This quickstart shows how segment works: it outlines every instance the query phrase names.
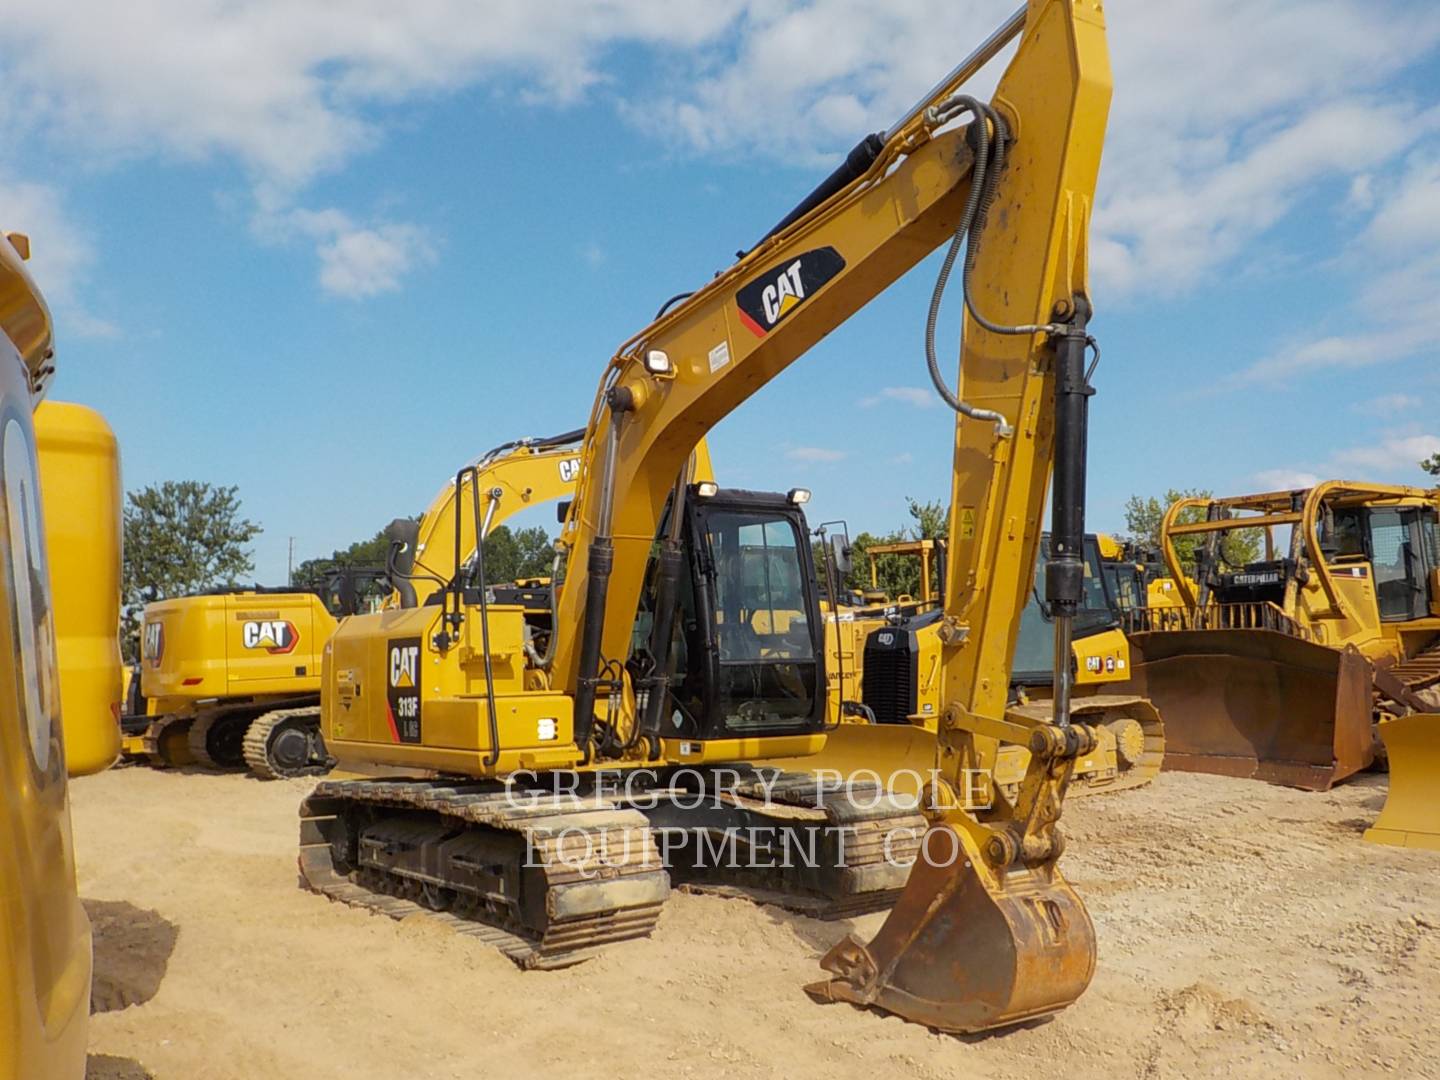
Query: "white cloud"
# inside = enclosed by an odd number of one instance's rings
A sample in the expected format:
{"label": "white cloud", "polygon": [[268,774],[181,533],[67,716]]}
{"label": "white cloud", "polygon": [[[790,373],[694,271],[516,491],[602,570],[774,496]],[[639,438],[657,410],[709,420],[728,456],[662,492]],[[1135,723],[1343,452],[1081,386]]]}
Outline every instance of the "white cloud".
{"label": "white cloud", "polygon": [[5,207],[5,219],[0,224],[7,231],[24,233],[29,237],[31,253],[28,268],[42,291],[56,321],[57,347],[63,348],[65,338],[72,335],[84,338],[115,338],[121,334],[117,325],[88,311],[79,298],[95,257],[93,247],[83,230],[64,206],[61,192],[51,185],[0,178],[0,206]]}
{"label": "white cloud", "polygon": [[400,289],[404,275],[435,260],[435,249],[427,232],[416,225],[401,223],[356,224],[346,213],[334,208],[322,210],[296,209],[259,213],[252,224],[261,238],[280,243],[297,233],[313,240],[320,266],[318,278],[323,290],[339,298],[359,300]]}
{"label": "white cloud", "polygon": [[593,268],[599,268],[606,260],[606,252],[597,242],[591,241],[582,245],[577,249],[580,258],[588,265]]}
{"label": "white cloud", "polygon": [[1271,491],[1281,491],[1311,487],[1320,482],[1321,477],[1312,472],[1300,470],[1278,469],[1271,469],[1256,472],[1252,478],[1258,490]]}
{"label": "white cloud", "polygon": [[786,457],[793,461],[808,463],[834,463],[844,459],[849,455],[846,451],[828,448],[811,446],[800,446],[786,450]]}
{"label": "white cloud", "polygon": [[1389,417],[1399,413],[1412,411],[1422,404],[1421,399],[1414,395],[1406,393],[1389,393],[1356,403],[1353,407],[1354,411],[1384,417]]}
{"label": "white cloud", "polygon": [[861,399],[860,406],[869,408],[890,401],[894,401],[919,408],[930,408],[939,404],[938,394],[931,388],[903,386],[901,387],[882,387],[877,393]]}
{"label": "white cloud", "polygon": [[119,5],[106,0],[71,0],[57,5],[5,0],[0,3],[0,45],[6,56],[7,98],[25,105],[8,110],[9,124],[25,123],[119,153],[161,151],[192,160],[219,155],[238,160],[257,178],[295,186],[342,162],[380,136],[373,110],[507,76],[536,101],[568,103],[605,78],[599,64],[606,46],[634,41],[673,50],[707,42],[741,10],[735,0],[608,0],[561,4],[500,0],[479,6],[460,0],[420,0],[407,4],[381,4],[365,0],[145,0]]}
{"label": "white cloud", "polygon": [[[830,162],[867,132],[884,128],[1014,8],[1015,0],[818,0],[804,5],[763,0],[578,0],[563,4],[422,0],[400,5],[361,0],[69,0],[65,3],[0,0],[0,51],[10,106],[0,106],[0,130],[15,144],[34,138],[77,150],[87,163],[109,154],[237,163],[271,207],[301,205],[304,186],[380,141],[399,108],[480,84],[531,105],[562,105],[595,94],[643,129],[702,153]],[[1254,241],[1324,182],[1337,212],[1363,212],[1388,184],[1393,163],[1440,121],[1391,82],[1440,42],[1440,11],[1423,0],[1114,0],[1107,12],[1116,90],[1097,206],[1092,262],[1106,296],[1186,290],[1254,253]],[[1375,240],[1423,233],[1425,203],[1394,201],[1374,222]],[[339,240],[321,254],[323,275],[342,288],[370,287],[332,264],[350,265]],[[640,60],[622,83],[610,66],[618,46],[638,46]],[[348,247],[387,242],[383,229],[369,225]],[[987,95],[1001,69],[995,63],[973,89]]]}
{"label": "white cloud", "polygon": [[1370,479],[1374,476],[1385,477],[1399,473],[1414,475],[1419,473],[1419,462],[1440,452],[1440,437],[1432,434],[1387,437],[1373,444],[1355,447],[1337,452],[1332,459],[1338,470],[1349,470],[1358,474],[1360,479]]}

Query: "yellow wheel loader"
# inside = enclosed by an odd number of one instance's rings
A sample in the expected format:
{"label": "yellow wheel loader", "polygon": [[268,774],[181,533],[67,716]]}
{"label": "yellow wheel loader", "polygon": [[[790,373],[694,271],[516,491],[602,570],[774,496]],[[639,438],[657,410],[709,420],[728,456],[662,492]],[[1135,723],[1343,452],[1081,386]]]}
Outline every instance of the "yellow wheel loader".
{"label": "yellow wheel loader", "polygon": [[[577,490],[558,540],[563,566],[544,608],[508,597],[487,579],[483,551],[436,596],[340,626],[326,658],[321,730],[340,761],[413,769],[414,780],[323,781],[301,807],[300,866],[307,885],[328,897],[402,917],[421,911],[498,946],[525,966],[554,967],[651,930],[672,876],[835,903],[904,885],[887,922],[874,942],[844,941],[828,954],[812,997],[871,1005],[945,1030],[976,1031],[1050,1014],[1083,993],[1095,966],[1094,928],[1061,872],[1058,821],[1076,762],[1098,744],[1095,728],[1071,721],[1069,665],[1057,665],[1054,709],[1022,717],[1008,711],[1011,658],[1033,575],[1052,469],[1054,526],[1045,579],[1059,656],[1070,656],[1070,626],[1082,602],[1084,475],[1088,397],[1088,226],[1111,86],[1099,4],[1031,0],[891,129],[871,136],[752,248],[621,345],[604,371],[582,442]],[[798,494],[727,491],[693,476],[692,451],[709,430],[928,253],[947,246],[924,340],[935,388],[956,414],[934,778],[920,807],[874,783],[828,786],[763,768],[768,759],[818,753],[827,739],[825,651],[811,547]],[[952,270],[965,303],[960,396],[945,385],[932,330]],[[985,790],[1002,745],[1031,752],[1017,795],[997,791],[983,819],[966,808],[970,775]],[[991,103],[965,92],[975,74],[1013,41],[1017,44]],[[473,487],[467,503],[477,536],[504,504]],[[779,860],[776,847],[796,842],[809,857]]]}
{"label": "yellow wheel loader", "polygon": [[[1164,555],[1181,604],[1131,613],[1132,689],[1153,699],[1166,717],[1169,740],[1167,767],[1260,779],[1320,791],[1371,765],[1376,753],[1375,719],[1382,716],[1433,712],[1440,689],[1440,561],[1436,543],[1437,491],[1358,482],[1328,481],[1306,489],[1208,500],[1184,499],[1169,507],[1163,525]],[[1265,540],[1265,557],[1246,566],[1224,564],[1222,538],[1233,530],[1257,530]],[[1183,575],[1176,540],[1198,538],[1194,581]]]}
{"label": "yellow wheel loader", "polygon": [[0,621],[0,699],[10,703],[0,726],[0,1079],[78,1080],[84,1076],[91,977],[91,929],[77,894],[66,775],[95,772],[109,764],[115,753],[115,715],[120,687],[118,641],[120,550],[118,459],[114,438],[99,415],[75,405],[46,404],[32,424],[32,411],[45,393],[54,371],[51,316],[24,264],[30,242],[14,233],[0,240],[0,480],[0,604],[8,612]]}

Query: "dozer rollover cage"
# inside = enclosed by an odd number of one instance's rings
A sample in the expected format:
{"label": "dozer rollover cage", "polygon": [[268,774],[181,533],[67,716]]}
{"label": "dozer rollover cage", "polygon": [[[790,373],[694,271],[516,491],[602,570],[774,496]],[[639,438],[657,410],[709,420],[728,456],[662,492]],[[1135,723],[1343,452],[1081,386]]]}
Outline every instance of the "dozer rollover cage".
{"label": "dozer rollover cage", "polygon": [[[1167,720],[1167,768],[1255,778],[1320,791],[1371,765],[1376,755],[1375,720],[1381,716],[1432,712],[1440,682],[1440,546],[1437,542],[1437,490],[1330,480],[1307,489],[1218,499],[1183,499],[1170,506],[1163,523],[1163,552],[1181,602],[1175,607],[1140,609],[1127,615],[1135,661],[1132,688],[1153,700]],[[1259,530],[1265,557],[1241,566],[1229,566],[1223,559],[1222,539],[1236,530]],[[1195,538],[1193,582],[1183,571],[1177,541]]]}

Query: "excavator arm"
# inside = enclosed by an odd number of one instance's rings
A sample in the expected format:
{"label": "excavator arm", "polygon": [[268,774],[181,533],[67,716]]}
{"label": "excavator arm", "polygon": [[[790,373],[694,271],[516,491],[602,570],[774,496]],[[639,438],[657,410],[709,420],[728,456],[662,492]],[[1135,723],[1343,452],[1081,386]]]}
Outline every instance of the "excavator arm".
{"label": "excavator arm", "polygon": [[[561,538],[570,560],[558,608],[554,685],[575,697],[575,741],[590,751],[601,670],[627,655],[648,554],[692,447],[720,420],[932,250],[951,241],[927,332],[933,379],[957,416],[946,587],[939,778],[931,791],[935,822],[904,894],[874,943],[842,942],[823,962],[838,978],[811,989],[815,996],[875,1005],[947,1030],[977,1030],[1055,1011],[1079,996],[1094,970],[1094,938],[1088,915],[1055,866],[1063,845],[1056,826],[1075,757],[1094,746],[1094,733],[1069,723],[1069,665],[1057,665],[1054,721],[1025,723],[1005,719],[1008,675],[1020,617],[1031,584],[1052,465],[1055,484],[1047,597],[1056,614],[1057,656],[1070,655],[1069,621],[1079,604],[1082,578],[1088,319],[1088,229],[1111,89],[1101,6],[1098,0],[1031,0],[893,129],[862,141],[843,166],[738,262],[620,347],[605,371],[587,428],[579,490]],[[1003,742],[1026,744],[1033,756],[1018,800],[983,823],[959,808],[955,793]],[[968,238],[958,277],[967,297],[958,394],[942,387],[933,349],[934,317],[944,282]],[[1020,43],[989,105],[964,95],[963,83],[1017,35]]]}

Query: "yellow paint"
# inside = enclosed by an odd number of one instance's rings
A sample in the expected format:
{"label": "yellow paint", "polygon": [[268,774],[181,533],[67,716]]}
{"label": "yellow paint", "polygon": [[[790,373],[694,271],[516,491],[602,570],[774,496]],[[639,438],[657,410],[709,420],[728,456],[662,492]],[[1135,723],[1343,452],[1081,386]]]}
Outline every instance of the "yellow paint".
{"label": "yellow paint", "polygon": [[68,804],[52,606],[40,511],[31,409],[48,378],[52,353],[50,314],[13,244],[0,241],[0,450],[0,478],[8,496],[0,502],[0,595],[0,700],[12,703],[0,728],[0,1077],[78,1078],[84,1075],[91,968],[90,925],[77,896]]}
{"label": "yellow paint", "polygon": [[122,696],[122,665],[118,637],[120,606],[121,489],[118,449],[113,431],[99,413],[80,405],[47,400],[34,413],[47,545],[51,568],[67,766],[71,776],[89,775],[109,767],[120,753],[119,713]]}

